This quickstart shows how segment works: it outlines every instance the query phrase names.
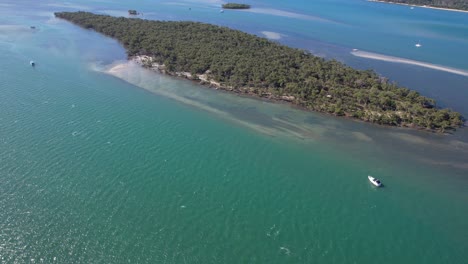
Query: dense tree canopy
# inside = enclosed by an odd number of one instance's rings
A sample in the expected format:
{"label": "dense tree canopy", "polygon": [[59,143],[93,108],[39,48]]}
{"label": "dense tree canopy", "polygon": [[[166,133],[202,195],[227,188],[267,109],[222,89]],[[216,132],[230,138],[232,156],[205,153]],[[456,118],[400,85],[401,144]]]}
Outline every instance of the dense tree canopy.
{"label": "dense tree canopy", "polygon": [[249,9],[250,7],[251,6],[247,4],[231,3],[226,3],[228,4],[223,4],[222,7],[226,9]]}
{"label": "dense tree canopy", "polygon": [[408,4],[421,6],[425,5],[428,6],[444,8],[457,9],[464,10],[468,10],[468,0],[383,0],[381,1]]}
{"label": "dense tree canopy", "polygon": [[86,12],[62,12],[55,15],[68,20],[85,28],[92,29],[119,40],[126,48],[129,56],[147,55],[160,64],[164,64],[168,72],[189,72],[194,75],[207,74],[209,78],[221,84],[224,88],[257,96],[279,99],[286,98],[293,103],[314,110],[339,115],[344,115],[379,124],[402,126],[415,126],[440,131],[461,126],[463,122],[460,114],[446,109],[438,109],[434,100],[422,96],[416,92],[397,86],[369,70],[363,71],[354,69],[334,60],[329,61],[312,55],[306,51],[292,48],[252,35],[240,31],[208,24],[193,22],[167,22],[98,15]]}

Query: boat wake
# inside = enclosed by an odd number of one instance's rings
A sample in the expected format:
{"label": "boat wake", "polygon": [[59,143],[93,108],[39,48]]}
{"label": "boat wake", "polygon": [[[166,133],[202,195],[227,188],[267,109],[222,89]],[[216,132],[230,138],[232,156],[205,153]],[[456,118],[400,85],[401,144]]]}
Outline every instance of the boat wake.
{"label": "boat wake", "polygon": [[357,50],[354,49],[351,53],[353,55],[359,57],[376,60],[398,63],[413,65],[432,69],[436,70],[443,71],[468,77],[468,71],[460,69],[448,67],[440,65],[423,62],[414,60],[397,57],[390,56],[376,53],[369,52]]}

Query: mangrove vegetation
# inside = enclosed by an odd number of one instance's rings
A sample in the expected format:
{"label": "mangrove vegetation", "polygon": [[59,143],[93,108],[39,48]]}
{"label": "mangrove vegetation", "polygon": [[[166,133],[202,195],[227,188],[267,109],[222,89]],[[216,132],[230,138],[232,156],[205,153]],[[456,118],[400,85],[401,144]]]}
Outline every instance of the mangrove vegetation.
{"label": "mangrove vegetation", "polygon": [[227,3],[222,5],[222,8],[227,9],[249,9],[250,7],[251,6],[247,4],[231,3]]}

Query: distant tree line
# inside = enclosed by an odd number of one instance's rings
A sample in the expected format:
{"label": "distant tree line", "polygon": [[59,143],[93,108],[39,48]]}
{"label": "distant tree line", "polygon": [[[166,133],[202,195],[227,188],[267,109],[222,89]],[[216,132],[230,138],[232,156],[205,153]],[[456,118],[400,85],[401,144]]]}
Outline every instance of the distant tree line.
{"label": "distant tree line", "polygon": [[459,113],[446,109],[438,109],[434,100],[422,96],[417,92],[401,87],[381,77],[371,70],[356,70],[335,60],[327,60],[312,55],[306,51],[292,48],[252,35],[224,27],[196,22],[174,22],[154,21],[94,14],[86,12],[62,12],[55,15],[88,29],[92,29],[118,40],[126,47],[129,56],[142,55],[149,55],[157,62],[164,65],[169,72],[189,72],[193,74],[207,74],[209,78],[232,90],[257,96],[277,99],[286,98],[291,102],[309,109],[341,116],[347,116],[370,122],[388,125],[416,127],[439,131],[463,126],[463,118]]}
{"label": "distant tree line", "polygon": [[231,3],[226,3],[228,4],[223,4],[222,7],[226,9],[249,9],[250,7],[251,6],[247,4]]}
{"label": "distant tree line", "polygon": [[421,6],[425,5],[434,7],[447,8],[453,9],[468,10],[468,0],[383,0],[381,1],[408,4]]}

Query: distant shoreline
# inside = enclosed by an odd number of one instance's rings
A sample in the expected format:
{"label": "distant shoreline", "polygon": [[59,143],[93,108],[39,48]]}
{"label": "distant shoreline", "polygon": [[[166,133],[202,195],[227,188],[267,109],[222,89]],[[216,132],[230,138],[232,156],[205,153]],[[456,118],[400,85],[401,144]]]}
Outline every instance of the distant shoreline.
{"label": "distant shoreline", "polygon": [[395,4],[400,5],[413,7],[417,7],[431,9],[441,10],[459,12],[468,13],[468,10],[454,9],[448,8],[436,7],[424,5],[423,6],[419,5],[409,4],[393,2],[389,1],[373,0],[366,0],[369,2],[375,2],[389,4]]}

